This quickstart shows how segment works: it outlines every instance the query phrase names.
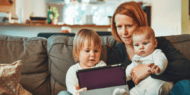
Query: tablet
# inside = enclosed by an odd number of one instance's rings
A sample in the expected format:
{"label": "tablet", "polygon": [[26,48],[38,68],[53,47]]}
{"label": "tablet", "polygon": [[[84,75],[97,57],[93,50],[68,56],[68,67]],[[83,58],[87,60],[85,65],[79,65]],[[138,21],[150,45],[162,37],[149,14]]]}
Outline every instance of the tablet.
{"label": "tablet", "polygon": [[121,64],[115,64],[117,65],[112,65],[101,67],[86,69],[81,70],[77,70],[77,75],[79,83],[80,88],[87,87],[88,90],[100,88],[103,88],[115,86],[126,85],[126,80],[125,69],[123,65]]}
{"label": "tablet", "polygon": [[120,86],[106,87],[107,88],[96,89],[84,91],[79,92],[79,95],[119,95],[117,94],[113,94],[115,89],[121,88],[119,89],[125,89],[129,94],[129,90],[128,85],[120,85]]}

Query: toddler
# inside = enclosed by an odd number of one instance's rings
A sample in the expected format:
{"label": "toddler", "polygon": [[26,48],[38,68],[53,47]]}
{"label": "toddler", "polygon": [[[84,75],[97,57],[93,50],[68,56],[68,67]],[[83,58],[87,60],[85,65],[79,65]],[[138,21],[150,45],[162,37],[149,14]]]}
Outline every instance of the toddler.
{"label": "toddler", "polygon": [[79,95],[79,92],[81,91],[85,91],[88,89],[86,88],[79,88],[78,81],[76,73],[77,70],[82,69],[92,68],[94,67],[107,66],[105,65],[107,64],[102,61],[98,59],[100,59],[101,49],[101,40],[98,34],[94,31],[90,29],[82,29],[75,35],[73,45],[73,56],[76,62],[77,62],[76,64],[71,66],[68,70],[66,76],[66,82],[67,90],[74,95]]}
{"label": "toddler", "polygon": [[[127,66],[126,71],[126,75],[127,81],[131,79],[131,75],[130,72],[132,69],[134,67],[140,64],[149,64],[150,69],[151,68],[150,72],[153,74],[159,75],[162,73],[163,73],[167,66],[168,62],[166,57],[164,53],[159,49],[155,49],[157,46],[157,42],[153,29],[147,26],[142,26],[144,27],[139,27],[138,29],[134,31],[133,36],[133,46],[136,54],[134,56],[131,64]],[[151,95],[166,95],[169,93],[173,86],[173,84],[172,82],[168,82],[157,79],[151,78],[153,77],[149,76],[147,78],[143,80],[137,85],[130,90],[130,94],[133,95],[146,95],[144,94]]]}

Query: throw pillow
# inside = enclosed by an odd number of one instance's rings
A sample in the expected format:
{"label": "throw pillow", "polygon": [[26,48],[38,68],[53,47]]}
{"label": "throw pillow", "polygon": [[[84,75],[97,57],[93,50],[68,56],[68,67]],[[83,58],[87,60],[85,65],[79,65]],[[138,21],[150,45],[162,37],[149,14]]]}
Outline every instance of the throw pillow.
{"label": "throw pillow", "polygon": [[0,95],[32,95],[31,93],[27,91],[19,84],[20,82],[21,70],[21,66],[22,64],[20,60],[19,60],[15,62],[14,62],[11,64],[0,64],[0,90],[1,88],[0,93]]}

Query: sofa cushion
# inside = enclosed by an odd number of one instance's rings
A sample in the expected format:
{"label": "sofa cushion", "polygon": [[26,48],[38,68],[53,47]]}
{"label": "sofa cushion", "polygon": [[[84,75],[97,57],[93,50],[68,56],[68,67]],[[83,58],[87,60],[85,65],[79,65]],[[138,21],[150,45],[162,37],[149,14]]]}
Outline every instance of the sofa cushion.
{"label": "sofa cushion", "polygon": [[[49,57],[50,77],[51,91],[51,95],[56,95],[62,90],[66,90],[65,78],[67,71],[71,65],[75,64],[75,62],[72,54],[73,50],[73,42],[74,36],[59,35],[55,35],[48,38],[47,44],[47,48]],[[102,43],[102,50],[100,59],[104,61],[106,61],[107,57],[107,53],[110,47],[111,47],[117,44],[117,43],[113,37],[111,36],[100,36]]]}
{"label": "sofa cushion", "polygon": [[47,43],[47,48],[49,59],[50,78],[51,91],[51,95],[57,95],[61,90],[65,90],[66,89],[65,80],[66,73],[68,69],[71,65],[75,64],[75,62],[72,55],[73,43],[73,37],[75,36],[66,36],[58,35],[54,35],[50,37],[49,36]]}
{"label": "sofa cushion", "polygon": [[0,63],[11,63],[17,60],[21,60],[22,62],[21,78],[20,83],[24,88],[30,92],[35,95],[50,95],[49,81],[48,63],[46,47],[47,39],[43,38],[31,37],[33,38],[22,37],[12,36],[0,35],[0,46],[1,44],[0,51]]}
{"label": "sofa cushion", "polygon": [[173,47],[177,47],[175,48],[181,52],[181,53],[185,55],[186,58],[190,60],[190,49],[189,51],[190,43],[190,35],[188,34],[185,34],[181,35],[177,35],[167,36],[163,36],[166,37],[169,41],[170,39],[171,43],[175,46]]}

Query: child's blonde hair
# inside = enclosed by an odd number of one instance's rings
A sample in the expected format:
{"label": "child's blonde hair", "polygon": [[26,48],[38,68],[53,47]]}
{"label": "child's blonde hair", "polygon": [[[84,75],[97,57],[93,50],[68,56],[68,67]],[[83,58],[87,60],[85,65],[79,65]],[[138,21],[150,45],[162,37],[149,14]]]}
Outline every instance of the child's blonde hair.
{"label": "child's blonde hair", "polygon": [[75,60],[75,62],[78,62],[79,60],[79,55],[80,51],[82,48],[84,44],[84,41],[87,40],[88,40],[88,44],[91,45],[91,41],[93,41],[96,47],[97,45],[100,49],[101,51],[101,40],[99,36],[94,30],[88,29],[82,29],[78,31],[74,38],[73,45],[73,56]]}
{"label": "child's blonde hair", "polygon": [[154,31],[151,27],[147,26],[143,26],[138,28],[133,32],[133,36],[137,35],[141,35],[142,34],[148,36],[148,38],[149,40],[152,36],[154,40],[155,39],[155,35]]}

